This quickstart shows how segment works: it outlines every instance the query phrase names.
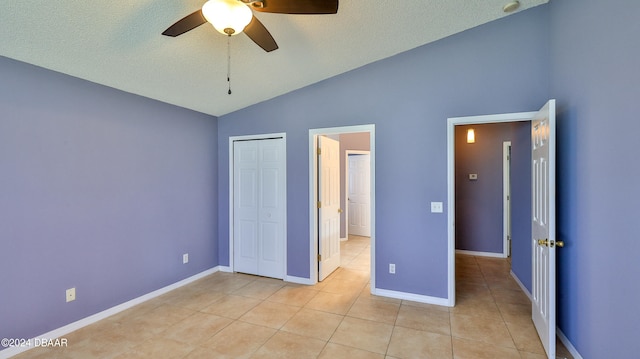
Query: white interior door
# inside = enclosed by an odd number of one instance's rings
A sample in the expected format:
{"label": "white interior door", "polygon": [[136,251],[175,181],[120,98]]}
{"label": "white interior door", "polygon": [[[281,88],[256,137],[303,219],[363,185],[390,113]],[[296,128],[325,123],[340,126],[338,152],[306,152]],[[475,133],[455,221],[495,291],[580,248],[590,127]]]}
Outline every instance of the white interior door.
{"label": "white interior door", "polygon": [[319,280],[323,280],[340,266],[340,150],[340,142],[324,136],[318,136],[318,196],[319,202],[318,217],[318,250],[319,256],[318,260]]}
{"label": "white interior door", "polygon": [[555,100],[550,100],[536,115],[532,121],[532,267],[532,318],[541,340],[549,358],[555,358],[556,350],[556,265],[555,208]]}
{"label": "white interior door", "polygon": [[284,138],[242,141],[234,141],[234,271],[276,278],[284,278],[285,214],[286,197],[285,176],[285,155]]}
{"label": "white interior door", "polygon": [[348,209],[348,233],[350,234],[369,237],[371,235],[370,220],[370,154],[353,154],[348,156],[348,197],[347,201]]}

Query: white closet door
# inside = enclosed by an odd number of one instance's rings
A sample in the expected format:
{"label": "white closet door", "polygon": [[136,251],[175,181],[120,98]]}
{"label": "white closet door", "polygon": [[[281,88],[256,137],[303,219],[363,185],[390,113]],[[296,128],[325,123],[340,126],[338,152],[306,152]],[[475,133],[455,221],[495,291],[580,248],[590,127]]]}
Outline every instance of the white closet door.
{"label": "white closet door", "polygon": [[284,139],[273,139],[242,141],[234,141],[234,271],[277,278],[284,278],[285,227],[285,203],[286,199],[285,176],[285,154]]}
{"label": "white closet door", "polygon": [[283,139],[258,140],[259,172],[259,182],[258,191],[259,195],[258,206],[259,239],[258,244],[258,275],[279,278],[284,278],[285,210],[286,189],[285,184],[285,155]]}
{"label": "white closet door", "polygon": [[358,155],[348,155],[348,162],[349,177],[348,184],[348,234],[370,237],[371,233],[370,222],[370,154],[360,154]]}

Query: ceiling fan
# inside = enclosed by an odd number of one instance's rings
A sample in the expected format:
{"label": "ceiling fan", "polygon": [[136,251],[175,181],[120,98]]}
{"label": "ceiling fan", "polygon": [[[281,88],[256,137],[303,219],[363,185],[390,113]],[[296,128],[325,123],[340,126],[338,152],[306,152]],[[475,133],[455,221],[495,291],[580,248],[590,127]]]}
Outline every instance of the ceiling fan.
{"label": "ceiling fan", "polygon": [[245,32],[250,39],[263,49],[268,52],[278,49],[278,45],[264,25],[252,14],[252,9],[259,12],[287,14],[336,14],[338,9],[338,0],[209,0],[203,5],[202,9],[184,17],[165,30],[162,35],[175,37],[191,30],[207,22],[211,23],[217,31],[229,36]]}

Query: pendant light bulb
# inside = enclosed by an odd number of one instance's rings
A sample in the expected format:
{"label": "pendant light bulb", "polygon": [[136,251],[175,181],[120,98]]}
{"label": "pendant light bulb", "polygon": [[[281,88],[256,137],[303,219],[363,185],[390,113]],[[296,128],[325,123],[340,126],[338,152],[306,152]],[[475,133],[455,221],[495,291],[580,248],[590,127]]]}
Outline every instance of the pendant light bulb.
{"label": "pendant light bulb", "polygon": [[475,133],[474,129],[468,129],[467,132],[467,143],[475,143]]}
{"label": "pendant light bulb", "polygon": [[212,24],[215,29],[219,32],[226,35],[235,35],[242,32],[252,19],[253,15],[249,7],[243,3],[236,0],[209,0],[203,5],[202,10],[203,15],[208,22]]}

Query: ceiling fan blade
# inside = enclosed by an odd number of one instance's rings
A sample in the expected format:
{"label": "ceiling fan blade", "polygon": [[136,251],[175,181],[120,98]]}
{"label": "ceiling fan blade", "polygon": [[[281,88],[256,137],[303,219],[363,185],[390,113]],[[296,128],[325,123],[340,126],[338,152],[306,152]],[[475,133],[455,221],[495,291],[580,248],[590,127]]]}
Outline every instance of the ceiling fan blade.
{"label": "ceiling fan blade", "polygon": [[175,23],[165,30],[162,34],[168,36],[175,37],[191,30],[207,22],[203,15],[201,10],[198,11],[186,16]]}
{"label": "ceiling fan blade", "polygon": [[254,16],[251,21],[245,28],[244,31],[248,37],[267,52],[270,52],[279,48],[277,44],[272,36],[263,24]]}
{"label": "ceiling fan blade", "polygon": [[251,8],[256,11],[271,13],[294,14],[335,14],[338,10],[338,0],[264,0],[251,3]]}

